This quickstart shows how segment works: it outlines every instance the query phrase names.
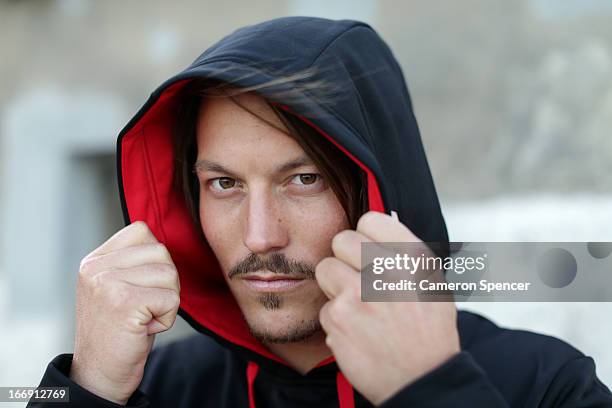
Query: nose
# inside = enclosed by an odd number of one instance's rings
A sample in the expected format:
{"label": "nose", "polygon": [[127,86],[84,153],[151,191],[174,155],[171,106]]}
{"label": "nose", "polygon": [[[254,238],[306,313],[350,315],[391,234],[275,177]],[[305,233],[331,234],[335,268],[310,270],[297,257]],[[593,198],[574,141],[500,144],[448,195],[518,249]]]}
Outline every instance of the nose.
{"label": "nose", "polygon": [[263,254],[277,251],[287,246],[289,241],[289,236],[285,225],[282,220],[281,207],[279,200],[273,192],[262,189],[257,191],[252,188],[247,199],[246,212],[246,224],[244,232],[243,241],[246,247],[253,253]]}

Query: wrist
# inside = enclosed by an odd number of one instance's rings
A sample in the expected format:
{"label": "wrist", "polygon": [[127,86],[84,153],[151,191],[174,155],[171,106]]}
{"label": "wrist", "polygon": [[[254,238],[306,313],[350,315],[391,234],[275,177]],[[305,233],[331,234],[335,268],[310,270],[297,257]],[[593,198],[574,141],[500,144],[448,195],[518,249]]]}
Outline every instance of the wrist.
{"label": "wrist", "polygon": [[83,388],[92,393],[106,400],[125,407],[130,396],[125,392],[120,391],[120,387],[117,386],[98,370],[94,370],[84,367],[77,359],[73,359],[69,374],[69,378]]}

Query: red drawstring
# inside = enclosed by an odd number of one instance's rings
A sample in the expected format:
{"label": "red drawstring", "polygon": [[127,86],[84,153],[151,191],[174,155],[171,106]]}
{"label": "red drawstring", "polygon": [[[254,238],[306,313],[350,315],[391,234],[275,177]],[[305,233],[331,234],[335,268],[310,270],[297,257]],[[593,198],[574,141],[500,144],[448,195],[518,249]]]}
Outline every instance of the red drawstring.
{"label": "red drawstring", "polygon": [[355,408],[354,399],[353,387],[342,373],[341,371],[338,371],[336,380],[338,396],[339,404],[339,408]]}
{"label": "red drawstring", "polygon": [[254,382],[256,377],[259,370],[259,366],[255,363],[250,360],[247,365],[246,374],[247,378],[248,390],[249,408],[256,408],[254,397]]}
{"label": "red drawstring", "polygon": [[[336,381],[339,405],[339,408],[354,408],[354,395],[352,386],[344,376],[341,371],[338,371]],[[247,365],[246,373],[247,379],[248,390],[249,408],[256,408],[254,397],[254,382],[259,370],[259,366],[250,360]]]}

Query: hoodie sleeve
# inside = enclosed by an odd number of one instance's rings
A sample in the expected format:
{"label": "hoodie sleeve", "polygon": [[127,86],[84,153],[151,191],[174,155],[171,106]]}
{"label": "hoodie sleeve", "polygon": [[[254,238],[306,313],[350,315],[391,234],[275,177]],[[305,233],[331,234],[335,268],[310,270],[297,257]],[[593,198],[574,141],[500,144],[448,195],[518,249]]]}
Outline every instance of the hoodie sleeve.
{"label": "hoodie sleeve", "polygon": [[[69,375],[73,354],[60,354],[49,363],[41,381],[39,387],[68,387],[69,398],[69,402],[65,403],[59,403],[29,402],[27,408],[56,408],[69,407],[73,408],[77,407],[98,408],[119,408],[123,406],[102,398],[85,389],[70,379]],[[138,390],[130,397],[125,407],[133,408],[145,408],[149,406],[149,402],[145,394]]]}
{"label": "hoodie sleeve", "polygon": [[[379,406],[382,408],[396,408],[414,406],[433,408],[452,407],[460,406],[498,408],[510,406],[469,352],[463,351],[443,365],[403,388]],[[591,358],[583,356],[569,361],[562,366],[544,388],[540,390],[535,384],[533,389],[524,391],[531,393],[524,399],[531,402],[528,406],[567,408],[595,408],[612,407],[612,395],[608,389],[596,376],[594,363]]]}
{"label": "hoodie sleeve", "polygon": [[379,408],[395,408],[415,406],[426,408],[469,406],[476,407],[500,408],[509,406],[500,393],[489,380],[485,372],[475,361],[469,352],[462,351],[441,366],[401,389],[397,393],[381,404]]}
{"label": "hoodie sleeve", "polygon": [[609,390],[599,379],[596,375],[595,364],[592,358],[584,356],[569,360],[557,374],[551,383],[542,401],[542,406],[550,406],[567,408],[612,407],[612,395]]}

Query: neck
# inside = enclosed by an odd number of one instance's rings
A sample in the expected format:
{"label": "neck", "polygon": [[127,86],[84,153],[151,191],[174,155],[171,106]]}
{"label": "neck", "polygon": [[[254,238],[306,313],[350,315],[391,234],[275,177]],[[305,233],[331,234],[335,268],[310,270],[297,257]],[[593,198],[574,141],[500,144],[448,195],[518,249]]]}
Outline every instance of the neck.
{"label": "neck", "polygon": [[283,359],[294,369],[302,374],[305,374],[317,365],[321,361],[331,356],[333,352],[325,345],[325,334],[321,329],[308,339],[298,342],[281,344],[269,343],[265,345],[269,350]]}

